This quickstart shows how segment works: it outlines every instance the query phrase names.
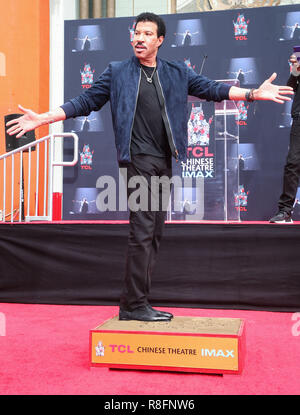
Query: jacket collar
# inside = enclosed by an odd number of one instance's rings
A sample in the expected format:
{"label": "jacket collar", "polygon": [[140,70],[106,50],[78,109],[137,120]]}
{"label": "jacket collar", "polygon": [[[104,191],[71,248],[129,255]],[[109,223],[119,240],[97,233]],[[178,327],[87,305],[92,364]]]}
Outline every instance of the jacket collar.
{"label": "jacket collar", "polygon": [[[132,58],[132,60],[137,67],[140,67],[140,63],[138,58],[134,55]],[[162,63],[161,59],[157,57],[157,69],[161,69],[160,68],[162,64]]]}

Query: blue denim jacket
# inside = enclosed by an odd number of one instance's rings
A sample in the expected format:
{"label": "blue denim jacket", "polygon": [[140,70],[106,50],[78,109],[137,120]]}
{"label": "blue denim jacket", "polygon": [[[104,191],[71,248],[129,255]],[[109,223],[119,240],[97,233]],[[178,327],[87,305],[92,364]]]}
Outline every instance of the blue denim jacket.
{"label": "blue denim jacket", "polygon": [[[141,76],[141,71],[139,60],[134,56],[122,62],[112,62],[89,89],[61,106],[68,118],[80,116],[88,116],[90,112],[99,110],[106,102],[110,100],[116,147],[119,161],[130,162],[130,144]],[[229,85],[211,80],[203,76],[197,74],[183,62],[172,62],[157,58],[157,71],[159,83],[161,88],[164,105],[164,112],[167,118],[173,146],[172,151],[173,156],[183,161],[186,157],[188,112],[187,100],[189,95],[210,101],[220,101],[229,99]]]}

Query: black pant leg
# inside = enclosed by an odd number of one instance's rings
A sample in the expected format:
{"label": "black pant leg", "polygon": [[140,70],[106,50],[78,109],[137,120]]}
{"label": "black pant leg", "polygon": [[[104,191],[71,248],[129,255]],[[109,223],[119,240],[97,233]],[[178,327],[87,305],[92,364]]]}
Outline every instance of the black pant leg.
{"label": "black pant leg", "polygon": [[299,183],[300,169],[300,120],[294,120],[291,128],[290,139],[290,144],[286,162],[284,169],[283,184],[283,190],[278,203],[279,209],[290,213],[292,211],[296,196]]}
{"label": "black pant leg", "polygon": [[164,225],[165,227],[166,212],[156,212],[155,219],[154,231],[153,235],[148,264],[147,271],[147,286],[146,284],[147,294],[151,293],[150,292],[152,275],[156,264],[158,252],[159,252],[160,243],[163,235]]}
{"label": "black pant leg", "polygon": [[161,160],[159,174],[160,180],[162,177],[166,178],[165,184],[161,184],[159,187],[159,191],[158,195],[154,195],[154,197],[159,208],[155,213],[155,219],[154,230],[151,249],[148,265],[147,278],[147,294],[149,294],[151,286],[151,280],[152,276],[156,263],[160,245],[161,240],[163,236],[165,225],[166,216],[170,198],[171,189],[170,180],[172,176],[172,163],[170,159]]}
{"label": "black pant leg", "polygon": [[[164,210],[151,210],[151,176],[167,175],[171,178],[171,173],[170,162],[167,163],[165,159],[151,156],[135,156],[132,161],[131,165],[127,167],[127,175],[128,183],[133,176],[141,175],[146,178],[145,185],[147,187],[148,203],[148,209],[135,211],[130,210],[130,221],[128,243],[125,278],[120,303],[121,307],[130,310],[148,304],[147,296],[149,292],[151,284],[151,275],[155,264],[160,243],[162,237],[166,214]],[[133,190],[128,188],[128,197],[133,194]],[[162,191],[157,195],[153,195],[162,199]]]}

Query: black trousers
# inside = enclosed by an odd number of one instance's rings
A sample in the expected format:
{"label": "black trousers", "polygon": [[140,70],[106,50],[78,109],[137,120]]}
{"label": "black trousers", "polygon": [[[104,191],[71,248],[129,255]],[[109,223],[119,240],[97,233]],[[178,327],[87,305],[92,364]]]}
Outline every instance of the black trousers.
{"label": "black trousers", "polygon": [[290,135],[290,144],[286,162],[284,169],[283,184],[283,190],[278,203],[279,210],[285,211],[291,213],[294,204],[299,182],[300,172],[300,119],[294,119],[292,125]]}
{"label": "black trousers", "polygon": [[[120,307],[130,311],[149,303],[147,297],[149,293],[151,284],[151,276],[155,265],[164,227],[166,215],[166,206],[162,206],[163,196],[163,188],[159,185],[159,191],[156,191],[157,187],[153,186],[154,179],[164,176],[170,179],[172,175],[172,164],[170,158],[163,158],[140,154],[132,157],[132,162],[126,166],[127,172],[127,187],[128,203],[130,211],[128,244],[125,277],[120,300]],[[147,196],[146,205],[142,206],[141,200],[137,200],[143,208],[137,209],[132,207],[135,193],[138,187],[141,198]],[[128,186],[133,181],[135,176],[144,178],[142,184],[132,188]]]}

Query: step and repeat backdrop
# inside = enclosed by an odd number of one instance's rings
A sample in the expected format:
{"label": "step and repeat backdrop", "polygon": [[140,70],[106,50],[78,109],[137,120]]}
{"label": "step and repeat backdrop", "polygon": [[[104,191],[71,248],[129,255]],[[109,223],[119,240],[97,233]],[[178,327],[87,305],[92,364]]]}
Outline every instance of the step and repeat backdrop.
{"label": "step and repeat backdrop", "polygon": [[[164,59],[184,62],[196,72],[216,80],[238,80],[241,87],[255,88],[273,73],[277,73],[276,84],[286,84],[290,71],[288,60],[295,46],[300,45],[300,16],[299,5],[185,14],[165,15],[167,34],[158,56]],[[261,101],[252,103],[236,102],[238,110],[235,120],[240,135],[237,154],[239,169],[239,181],[238,192],[234,196],[235,209],[239,211],[242,220],[267,220],[277,210],[277,202],[281,192],[283,168],[288,150],[291,121],[290,112],[292,103],[279,104]],[[116,154],[109,101],[99,112],[93,112],[88,116],[67,120],[64,125],[65,132],[75,132],[79,137],[79,161],[76,166],[64,169],[63,206],[63,220],[127,220],[128,213],[124,199],[123,179],[120,173]],[[65,21],[65,101],[78,95],[90,87],[111,61],[123,60],[133,55],[131,43],[135,22],[134,17],[124,18]],[[182,177],[203,178],[204,207],[201,219],[217,219],[212,216],[210,207],[216,203],[213,189],[222,185],[214,170],[218,160],[214,138],[215,130],[213,105],[204,106],[201,102],[190,102],[189,106],[188,145],[187,155],[194,167],[182,163],[173,167],[178,175],[178,168]],[[184,219],[189,212],[172,212],[168,219]],[[294,209],[294,218],[300,220],[300,202],[297,197]],[[72,158],[72,150],[65,142],[64,149],[64,159]],[[192,189],[188,201],[196,201]],[[113,192],[115,200],[108,200]]]}

